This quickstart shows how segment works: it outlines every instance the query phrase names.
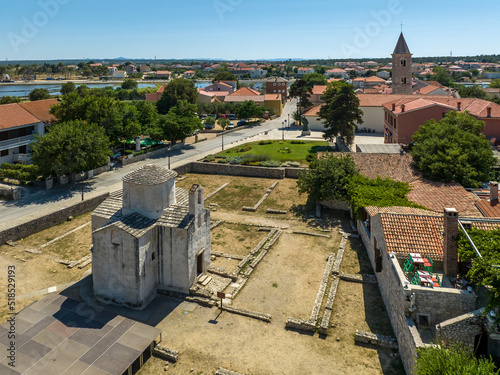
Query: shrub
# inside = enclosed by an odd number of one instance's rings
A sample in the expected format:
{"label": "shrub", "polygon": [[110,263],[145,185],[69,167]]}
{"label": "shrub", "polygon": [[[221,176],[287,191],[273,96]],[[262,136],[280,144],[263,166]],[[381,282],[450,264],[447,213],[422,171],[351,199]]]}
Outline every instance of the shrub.
{"label": "shrub", "polygon": [[265,162],[260,162],[259,165],[265,167],[278,167],[282,164],[280,162],[276,161],[263,161]]}
{"label": "shrub", "polygon": [[292,139],[291,144],[305,144],[305,141],[299,140],[293,140]]}
{"label": "shrub", "polygon": [[204,159],[205,162],[211,162],[215,161],[215,155],[211,154],[207,155]]}
{"label": "shrub", "polygon": [[17,164],[3,163],[0,167],[0,176],[8,178],[16,179],[20,181],[36,180],[39,174],[39,170],[38,166],[34,165],[27,165]]}
{"label": "shrub", "polygon": [[132,150],[125,150],[125,154],[128,155],[134,154],[134,151]]}
{"label": "shrub", "polygon": [[235,149],[236,152],[240,153],[249,151],[253,148],[252,147],[251,145],[246,145],[240,148]]}
{"label": "shrub", "polygon": [[239,156],[237,156],[233,157],[230,161],[230,164],[234,164],[233,165],[237,164],[241,164],[243,159]]}
{"label": "shrub", "polygon": [[[269,157],[265,155],[258,155],[246,154],[248,155],[244,155],[242,159],[242,164],[245,165],[257,165],[261,162],[263,162],[269,160]],[[258,164],[253,164],[256,163]]]}
{"label": "shrub", "polygon": [[263,140],[258,143],[260,145],[266,145],[275,143],[271,140]]}

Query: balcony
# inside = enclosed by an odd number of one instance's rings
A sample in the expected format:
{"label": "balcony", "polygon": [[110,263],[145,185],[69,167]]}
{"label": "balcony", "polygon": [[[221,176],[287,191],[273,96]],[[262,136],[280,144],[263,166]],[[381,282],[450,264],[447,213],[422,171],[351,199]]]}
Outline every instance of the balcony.
{"label": "balcony", "polygon": [[11,149],[16,147],[20,147],[32,143],[34,139],[34,135],[25,135],[27,136],[18,137],[11,139],[0,141],[0,150]]}
{"label": "balcony", "polygon": [[14,154],[13,157],[13,162],[26,165],[31,164],[31,154]]}

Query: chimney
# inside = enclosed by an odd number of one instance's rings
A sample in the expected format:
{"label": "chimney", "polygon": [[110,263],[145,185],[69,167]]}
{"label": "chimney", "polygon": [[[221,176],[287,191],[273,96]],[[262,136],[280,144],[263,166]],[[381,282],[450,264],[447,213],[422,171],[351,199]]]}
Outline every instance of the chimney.
{"label": "chimney", "polygon": [[457,236],[458,236],[458,214],[455,208],[444,208],[444,220],[443,263],[443,270],[446,277],[456,278],[457,275],[458,263]]}
{"label": "chimney", "polygon": [[405,112],[405,106],[403,103],[401,106],[401,112]]}
{"label": "chimney", "polygon": [[392,111],[394,112],[396,108],[396,104],[394,103],[392,103]]}
{"label": "chimney", "polygon": [[494,202],[496,199],[498,202],[498,192],[499,194],[498,186],[498,182],[494,181],[490,181],[490,202]]}
{"label": "chimney", "polygon": [[487,117],[491,117],[492,116],[491,111],[492,111],[491,107],[487,107]]}
{"label": "chimney", "polygon": [[457,110],[460,111],[461,111],[461,104],[462,104],[459,100],[457,103]]}

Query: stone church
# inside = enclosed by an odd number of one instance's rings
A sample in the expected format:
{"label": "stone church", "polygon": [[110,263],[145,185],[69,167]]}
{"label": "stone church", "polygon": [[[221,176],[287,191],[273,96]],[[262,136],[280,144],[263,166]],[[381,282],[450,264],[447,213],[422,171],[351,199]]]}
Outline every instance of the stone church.
{"label": "stone church", "polygon": [[176,292],[187,293],[199,275],[205,272],[210,264],[210,211],[204,208],[203,187],[194,184],[189,191],[175,186],[176,172],[156,165],[145,165],[123,177],[123,190],[110,195],[92,214],[92,238],[93,242],[92,263],[93,290],[97,301],[110,302],[136,309],[143,309],[155,298],[158,289],[164,289]]}
{"label": "stone church", "polygon": [[392,94],[412,95],[412,55],[409,49],[402,32],[392,55]]}

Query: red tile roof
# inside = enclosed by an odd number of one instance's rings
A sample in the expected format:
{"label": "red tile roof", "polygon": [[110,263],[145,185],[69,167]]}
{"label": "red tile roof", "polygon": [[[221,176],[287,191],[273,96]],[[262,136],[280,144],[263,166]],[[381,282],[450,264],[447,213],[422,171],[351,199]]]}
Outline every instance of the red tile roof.
{"label": "red tile roof", "polygon": [[281,94],[266,94],[264,95],[265,99],[263,100],[268,101],[277,101],[277,100],[281,101]]}
{"label": "red tile roof", "polygon": [[27,102],[19,103],[19,105],[29,112],[38,119],[46,124],[54,121],[57,119],[50,113],[50,109],[53,105],[57,105],[59,102],[55,99],[46,99],[48,100],[43,100],[31,102]]}
{"label": "red tile roof", "polygon": [[467,191],[459,183],[446,183],[434,182],[421,177],[421,173],[412,167],[412,157],[408,155],[351,153],[351,155],[361,174],[369,178],[373,179],[379,176],[382,178],[388,177],[393,180],[410,183],[411,190],[408,196],[409,200],[429,209],[435,212],[441,213],[445,207],[452,207],[456,208],[460,216],[480,216],[480,213],[474,204],[479,200],[473,193]]}
{"label": "red tile roof", "polygon": [[426,210],[412,207],[395,206],[387,207],[383,207],[369,206],[364,208],[370,216],[374,216],[378,214],[384,213],[395,214],[407,214],[424,215],[437,216],[441,216],[441,214]]}
{"label": "red tile roof", "polygon": [[231,94],[229,95],[232,96],[255,96],[260,95],[260,92],[256,90],[251,89],[247,87],[242,87]]}
{"label": "red tile roof", "polygon": [[477,202],[476,201],[476,206],[485,217],[494,218],[500,218],[500,207],[499,200],[497,199],[493,201],[491,201],[488,199],[483,199]]}
{"label": "red tile roof", "polygon": [[303,114],[303,116],[318,116],[320,108],[323,106],[321,105],[319,105],[312,108]]}
{"label": "red tile roof", "polygon": [[0,105],[0,130],[3,130],[16,127],[39,123],[41,121],[18,104],[14,103],[15,104],[10,104]]}
{"label": "red tile roof", "polygon": [[312,94],[316,95],[320,95],[323,94],[327,87],[327,85],[314,85],[312,89]]}
{"label": "red tile roof", "polygon": [[417,252],[425,257],[429,256],[434,260],[443,260],[443,215],[429,215],[395,214],[388,214],[382,213],[380,216],[387,252],[394,252],[398,255],[406,257],[410,252]]}

